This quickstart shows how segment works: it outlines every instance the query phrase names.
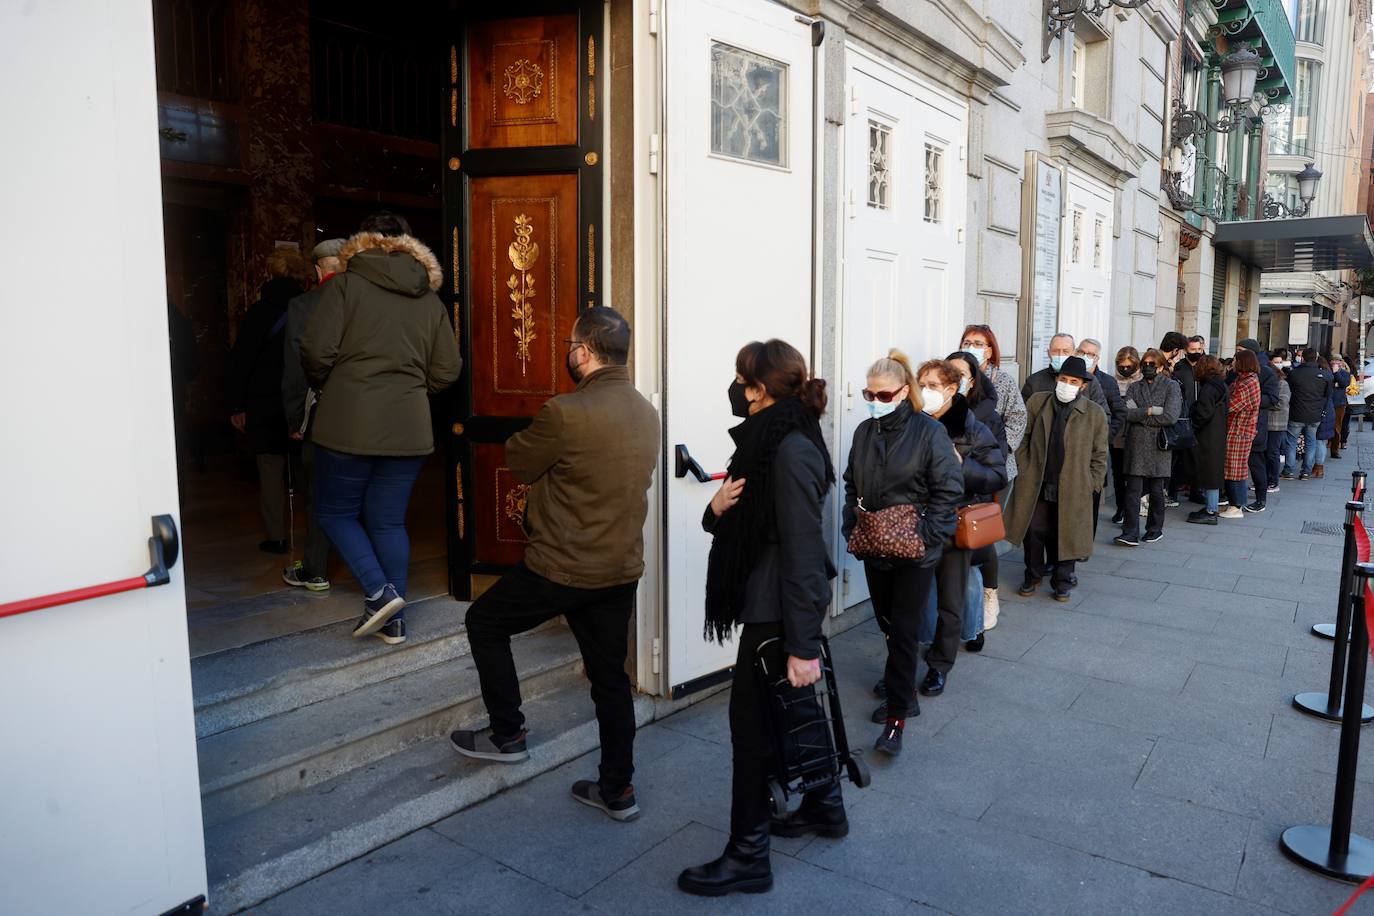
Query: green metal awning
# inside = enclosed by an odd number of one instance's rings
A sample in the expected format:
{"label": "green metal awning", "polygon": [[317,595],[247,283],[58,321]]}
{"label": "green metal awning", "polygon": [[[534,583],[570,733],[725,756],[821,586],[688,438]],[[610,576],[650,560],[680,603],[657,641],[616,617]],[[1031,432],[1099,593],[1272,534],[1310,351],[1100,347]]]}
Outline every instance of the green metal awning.
{"label": "green metal awning", "polygon": [[1283,273],[1359,269],[1374,266],[1374,239],[1366,215],[1339,216],[1226,222],[1218,224],[1213,240],[1216,249],[1269,273]]}
{"label": "green metal awning", "polygon": [[1261,55],[1261,71],[1257,89],[1269,95],[1270,104],[1280,104],[1288,100],[1294,90],[1296,68],[1295,37],[1282,0],[1212,0],[1218,16],[1217,30],[1231,49],[1240,44],[1248,45]]}

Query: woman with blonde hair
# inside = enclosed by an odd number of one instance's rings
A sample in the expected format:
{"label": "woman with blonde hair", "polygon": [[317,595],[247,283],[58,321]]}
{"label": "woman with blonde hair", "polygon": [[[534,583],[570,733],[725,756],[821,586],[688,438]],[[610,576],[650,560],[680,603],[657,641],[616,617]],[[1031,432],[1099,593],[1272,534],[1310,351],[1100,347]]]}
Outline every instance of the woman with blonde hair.
{"label": "woman with blonde hair", "polygon": [[963,473],[953,444],[941,421],[913,408],[912,393],[916,381],[906,356],[894,349],[870,366],[863,394],[871,416],[856,429],[844,475],[845,495],[842,532],[847,540],[854,531],[860,513],[876,513],[895,506],[914,505],[920,514],[919,535],[925,546],[921,559],[865,558],[865,573],[875,614],[887,641],[887,658],[883,680],[874,692],[886,698],[873,717],[885,725],[874,747],[892,756],[900,753],[905,720],[920,713],[916,698],[917,638],[920,614],[931,594],[935,569],[956,526],[956,508],[964,493]]}

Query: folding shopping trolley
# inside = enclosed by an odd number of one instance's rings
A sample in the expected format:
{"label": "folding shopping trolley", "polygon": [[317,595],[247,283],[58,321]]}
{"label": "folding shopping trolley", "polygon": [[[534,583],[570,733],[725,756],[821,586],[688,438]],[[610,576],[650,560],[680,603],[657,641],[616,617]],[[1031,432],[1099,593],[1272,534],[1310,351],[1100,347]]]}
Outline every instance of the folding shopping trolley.
{"label": "folding shopping trolley", "polygon": [[779,636],[760,643],[755,656],[755,669],[761,680],[768,707],[768,722],[773,753],[773,765],[769,785],[774,810],[779,816],[786,815],[788,797],[827,786],[840,779],[843,771],[858,788],[867,787],[871,781],[869,769],[860,752],[851,750],[847,740],[828,640],[822,637],[820,647],[821,681],[812,687],[794,688],[789,684]]}

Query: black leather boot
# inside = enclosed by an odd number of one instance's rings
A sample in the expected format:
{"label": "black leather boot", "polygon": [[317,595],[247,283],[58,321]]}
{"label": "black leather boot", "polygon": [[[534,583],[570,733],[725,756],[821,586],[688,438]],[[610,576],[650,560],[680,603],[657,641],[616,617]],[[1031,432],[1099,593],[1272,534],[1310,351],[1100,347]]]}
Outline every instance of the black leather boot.
{"label": "black leather boot", "polygon": [[840,784],[838,780],[830,786],[807,793],[798,809],[785,817],[771,819],[770,830],[773,836],[798,837],[809,834],[830,838],[840,838],[848,835],[848,826]]}
{"label": "black leather boot", "polygon": [[722,896],[733,892],[760,893],[770,891],[773,886],[769,853],[770,844],[768,830],[771,801],[766,789],[765,761],[749,761],[743,766],[736,760],[732,781],[731,836],[721,856],[709,863],[686,869],[679,875],[678,887],[685,892],[701,896]]}

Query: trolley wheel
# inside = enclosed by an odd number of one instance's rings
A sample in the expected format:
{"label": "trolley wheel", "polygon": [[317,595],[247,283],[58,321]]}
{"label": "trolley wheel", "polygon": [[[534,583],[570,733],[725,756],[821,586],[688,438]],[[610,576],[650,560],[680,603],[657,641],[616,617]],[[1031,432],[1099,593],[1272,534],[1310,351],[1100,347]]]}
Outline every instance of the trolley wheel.
{"label": "trolley wheel", "polygon": [[787,795],[783,787],[779,781],[775,779],[769,779],[769,788],[773,812],[778,818],[786,817],[788,809],[787,806]]}
{"label": "trolley wheel", "polygon": [[857,754],[850,754],[846,762],[846,767],[851,783],[859,788],[867,788],[871,783],[871,775],[870,770],[865,760]]}

